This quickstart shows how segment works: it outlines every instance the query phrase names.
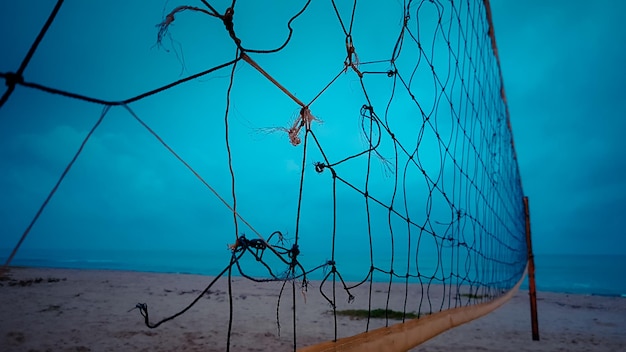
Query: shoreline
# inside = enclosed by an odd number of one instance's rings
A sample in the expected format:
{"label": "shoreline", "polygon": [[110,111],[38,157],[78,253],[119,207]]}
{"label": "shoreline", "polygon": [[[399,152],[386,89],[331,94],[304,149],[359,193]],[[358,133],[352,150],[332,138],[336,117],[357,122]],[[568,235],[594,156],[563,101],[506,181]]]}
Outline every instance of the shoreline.
{"label": "shoreline", "polygon": [[[87,250],[65,249],[22,248],[12,263],[19,266],[69,268],[78,268],[90,270],[105,269],[146,272],[158,272],[178,274],[214,275],[222,270],[228,262],[231,253],[225,248],[221,250],[191,249],[187,250],[175,249],[157,249],[142,251],[136,249],[102,250],[91,249]],[[545,292],[622,296],[626,295],[626,283],[614,278],[626,276],[626,255],[581,255],[539,254],[535,253],[536,275],[537,290]],[[352,273],[343,278],[352,281],[361,280],[366,273],[361,270],[369,267],[369,263],[354,265],[346,261],[338,269],[343,273]],[[317,266],[326,258],[325,251],[307,251],[307,259],[312,261],[306,263],[305,267]],[[323,273],[317,272],[308,277],[312,279],[323,279]],[[6,260],[11,248],[0,250]],[[388,281],[381,276],[375,276],[375,281]],[[429,274],[434,268],[425,268],[424,274]],[[380,257],[379,262],[388,262],[389,258]],[[525,282],[521,288],[526,290],[529,283]],[[255,270],[255,266],[251,265],[247,270]]]}
{"label": "shoreline", "polygon": [[[51,266],[45,267],[22,265],[11,265],[8,269],[41,269],[77,271],[91,271],[95,272],[99,271],[110,272],[122,272],[152,274],[177,275],[181,275],[200,276],[210,278],[214,277],[215,275],[206,274],[199,271],[198,272],[186,271],[169,271],[147,270],[120,269],[114,268],[79,268],[68,266]],[[546,293],[573,295],[593,296],[602,297],[626,298],[626,293],[613,293],[591,292],[561,291],[551,290],[542,290],[539,292]],[[521,286],[520,291],[528,291],[527,284],[525,281]],[[242,276],[235,272],[233,272],[233,277],[242,278]],[[375,281],[375,283],[388,283],[388,280]],[[316,279],[310,280],[313,282],[321,281]]]}
{"label": "shoreline", "polygon": [[[183,315],[155,329],[147,328],[140,313],[133,307],[139,302],[148,304],[151,323],[179,311],[194,299],[211,280],[210,276],[97,269],[74,269],[11,267],[8,275],[12,279],[0,281],[0,302],[5,313],[0,318],[0,351],[169,351],[174,350],[203,351],[224,351],[226,341],[229,309],[226,277],[221,278],[204,298]],[[587,351],[626,350],[626,338],[622,332],[626,326],[626,299],[616,297],[538,292],[540,341],[531,341],[528,291],[520,291],[505,305],[484,317],[446,332],[417,347],[412,351],[477,350],[506,351],[556,350],[562,348],[573,351]],[[231,351],[288,351],[293,349],[292,304],[292,288],[287,286],[279,304],[278,295],[283,282],[256,283],[237,277],[232,277],[234,317],[231,338]],[[330,305],[319,294],[318,282],[313,282],[308,292],[297,292],[297,346],[301,347],[332,339],[334,326]],[[339,337],[348,336],[365,330],[366,320],[337,315]],[[366,294],[354,289],[354,303],[349,303],[346,292],[337,289],[337,309],[352,309],[367,308]],[[385,284],[374,285],[372,308],[384,307]],[[392,295],[390,309],[402,311],[403,295]],[[385,324],[384,319],[371,319],[370,330]],[[438,308],[438,303],[431,302],[431,308]]]}

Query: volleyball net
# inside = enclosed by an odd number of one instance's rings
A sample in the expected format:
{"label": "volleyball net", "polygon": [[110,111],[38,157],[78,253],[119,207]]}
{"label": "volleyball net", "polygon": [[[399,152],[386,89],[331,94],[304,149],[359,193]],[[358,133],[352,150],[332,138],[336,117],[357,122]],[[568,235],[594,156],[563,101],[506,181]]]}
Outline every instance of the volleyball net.
{"label": "volleyball net", "polygon": [[[320,1],[256,2],[189,0],[113,8],[109,3],[91,4],[109,16],[94,25],[102,39],[84,38],[67,57],[92,49],[115,62],[131,59],[138,46],[150,52],[131,68],[123,67],[113,90],[108,77],[80,86],[42,64],[66,31],[77,33],[82,27],[72,27],[83,5],[58,2],[17,69],[0,73],[7,86],[0,100],[0,120],[12,119],[22,107],[12,97],[31,94],[56,102],[77,101],[91,117],[68,160],[23,231],[6,263],[6,267],[58,191],[71,182],[72,172],[116,176],[114,167],[101,160],[89,170],[90,144],[100,144],[111,133],[134,129],[129,142],[114,145],[142,160],[152,159],[139,152],[144,142],[160,153],[164,167],[186,171],[186,182],[196,185],[187,193],[205,204],[192,216],[208,218],[199,231],[206,240],[203,245],[224,248],[223,254],[207,259],[207,266],[218,267],[202,292],[178,313],[158,321],[148,315],[159,308],[139,303],[136,307],[152,329],[188,311],[218,282],[227,281],[229,320],[225,324],[227,350],[231,348],[236,324],[236,287],[230,285],[233,275],[268,286],[277,284],[276,325],[267,328],[291,337],[293,350],[304,346],[298,339],[299,323],[307,299],[329,306],[327,343],[311,350],[333,350],[343,338],[372,340],[374,331],[414,334],[403,329],[412,324],[435,324],[443,318],[453,328],[451,314],[467,315],[468,307],[485,314],[508,298],[525,273],[527,252],[523,194],[488,1]],[[364,312],[360,334],[343,330],[337,318],[348,311]],[[147,161],[140,163],[149,173],[163,170]],[[183,196],[174,198],[178,205],[195,205]],[[142,33],[152,33],[151,43],[139,42]],[[31,77],[28,63],[41,55]],[[98,70],[97,64],[86,63],[91,73]],[[60,26],[61,17],[71,25]],[[126,231],[122,224],[114,231]]]}

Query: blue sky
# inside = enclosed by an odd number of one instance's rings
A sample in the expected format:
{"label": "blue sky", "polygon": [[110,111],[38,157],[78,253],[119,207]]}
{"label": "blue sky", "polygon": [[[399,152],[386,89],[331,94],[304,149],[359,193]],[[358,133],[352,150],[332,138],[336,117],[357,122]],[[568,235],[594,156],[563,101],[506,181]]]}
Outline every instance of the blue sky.
{"label": "blue sky", "polygon": [[626,70],[622,63],[626,61],[626,34],[622,29],[622,20],[619,15],[626,7],[623,2],[601,1],[590,3],[582,1],[533,1],[525,2],[493,1],[494,20],[515,140],[525,193],[530,197],[534,239],[537,252],[594,253],[626,253],[625,232],[621,224],[626,196],[626,142],[621,134],[626,128],[626,102],[621,96],[621,87],[626,79]]}
{"label": "blue sky", "polygon": [[[530,197],[535,251],[539,253],[626,253],[620,220],[626,193],[626,162],[623,157],[626,107],[618,92],[625,79],[626,34],[618,29],[621,2],[530,2],[492,1],[493,16],[524,192]],[[235,238],[231,212],[121,107],[112,107],[25,242],[25,248],[74,249],[180,249],[223,248]],[[179,14],[161,46],[156,45],[157,26],[167,12],[185,1],[96,2],[66,1],[24,74],[25,80],[106,100],[122,100],[233,59],[235,49],[220,20],[191,12]],[[228,121],[240,214],[265,236],[277,229],[293,237],[303,146],[291,146],[284,131],[297,119],[299,107],[245,62],[237,64]],[[15,243],[86,134],[103,111],[101,106],[18,87],[0,112],[0,162],[2,166],[0,214],[3,249]],[[192,165],[221,196],[231,200],[230,176],[224,140],[224,113],[231,66],[130,105],[131,109]],[[329,1],[313,1],[305,15],[294,21],[294,38],[280,54],[250,56],[306,104],[343,68],[345,39]],[[311,107],[314,130],[332,161],[361,151],[367,143],[357,114],[364,101],[358,78],[351,72],[342,75]],[[9,49],[0,59],[0,72],[15,71],[53,6],[54,1],[1,2],[0,46]],[[301,8],[302,2],[276,5],[242,2],[237,4],[236,32],[248,48],[273,48],[282,44],[286,34],[284,22]],[[381,8],[368,1],[359,3],[354,39],[360,60],[388,59],[397,35],[399,1]],[[300,233],[304,245],[317,246],[329,243],[332,214],[329,175],[311,172],[312,162],[321,160],[320,152],[309,152]],[[341,247],[368,254],[363,198],[339,184],[338,215],[343,234],[338,241]],[[388,200],[395,176],[389,174],[383,161],[373,157],[371,176],[372,192]],[[389,78],[383,75],[371,78],[368,90],[380,116],[388,99]],[[356,159],[336,168],[353,184],[365,183],[366,160]],[[414,208],[424,212],[427,192],[422,181],[407,185]],[[400,120],[390,123],[399,138],[412,138],[420,130]],[[422,166],[435,175],[442,164],[438,156],[422,152]],[[389,227],[386,209],[371,209],[373,229]],[[434,106],[432,83],[416,89],[425,108]],[[446,209],[431,212],[433,230],[445,230]],[[416,113],[415,106],[391,105],[392,114],[407,116]],[[375,247],[389,248],[388,237],[375,238]],[[437,11],[425,5],[421,16],[433,19]],[[393,149],[386,143],[379,151],[392,161]],[[438,125],[443,134],[453,132],[442,116]],[[337,9],[348,19],[351,7],[347,2]],[[425,133],[423,145],[434,143],[434,135]],[[417,70],[416,81],[427,78],[428,71]],[[225,1],[212,2],[220,11],[226,7]],[[424,34],[435,24],[424,19]],[[257,15],[268,10],[276,21]],[[389,65],[362,66],[386,71]],[[239,233],[252,231],[240,223]]]}

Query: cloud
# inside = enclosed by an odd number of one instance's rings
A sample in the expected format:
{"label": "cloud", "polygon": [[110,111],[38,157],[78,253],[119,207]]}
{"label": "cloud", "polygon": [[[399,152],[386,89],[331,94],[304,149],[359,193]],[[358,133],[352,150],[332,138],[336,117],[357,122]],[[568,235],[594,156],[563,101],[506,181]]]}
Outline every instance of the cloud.
{"label": "cloud", "polygon": [[622,133],[626,126],[626,105],[619,95],[626,75],[626,69],[621,63],[626,60],[626,48],[615,43],[626,41],[626,34],[620,30],[624,3],[602,2],[590,6],[584,1],[572,1],[566,5],[548,2],[514,3],[492,3],[499,49],[524,188],[530,198],[533,229],[536,251],[543,253],[584,252],[600,253],[617,251],[612,240],[598,242],[590,240],[595,236],[617,239],[614,234],[622,232],[612,219],[620,217],[620,202],[626,192],[626,166],[623,156],[626,145]]}
{"label": "cloud", "polygon": [[[104,123],[101,129],[94,134],[62,184],[30,236],[37,237],[37,246],[70,246],[83,245],[89,247],[100,245],[104,247],[119,246],[121,242],[131,246],[146,246],[145,240],[150,239],[147,245],[168,243],[172,244],[179,240],[193,240],[193,233],[217,227],[221,232],[223,226],[210,226],[229,212],[185,169],[160,146],[148,143],[151,137],[118,132],[109,132]],[[16,214],[3,225],[14,239],[20,233],[51,189],[87,132],[67,125],[61,125],[39,133],[18,135],[4,142],[9,152],[2,155],[3,172],[2,181],[4,198],[3,205],[7,207],[3,212]]]}

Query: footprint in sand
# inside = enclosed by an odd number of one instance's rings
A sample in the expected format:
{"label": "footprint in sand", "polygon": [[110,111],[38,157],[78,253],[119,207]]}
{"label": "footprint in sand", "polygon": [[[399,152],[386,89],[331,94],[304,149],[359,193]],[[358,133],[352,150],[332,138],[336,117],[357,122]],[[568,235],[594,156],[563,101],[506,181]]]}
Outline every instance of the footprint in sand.
{"label": "footprint in sand", "polygon": [[9,344],[14,346],[19,345],[25,342],[26,339],[24,334],[21,332],[11,331],[6,334],[7,339],[9,342]]}

